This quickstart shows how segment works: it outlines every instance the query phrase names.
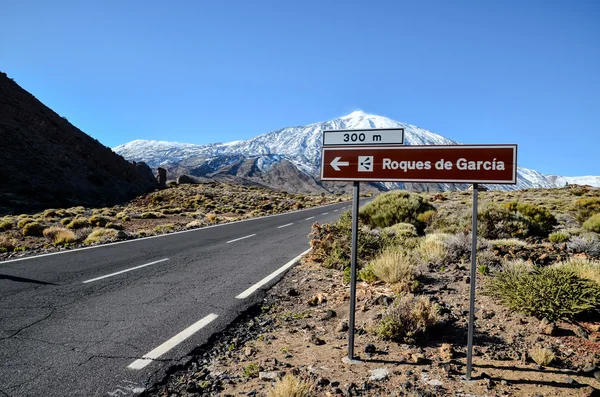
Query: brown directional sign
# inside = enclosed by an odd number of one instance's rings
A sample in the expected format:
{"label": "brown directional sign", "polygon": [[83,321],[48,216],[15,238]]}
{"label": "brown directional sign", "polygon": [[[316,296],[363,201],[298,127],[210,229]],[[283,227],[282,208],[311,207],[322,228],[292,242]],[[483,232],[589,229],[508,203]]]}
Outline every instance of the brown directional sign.
{"label": "brown directional sign", "polygon": [[444,183],[473,183],[516,184],[517,162],[517,145],[457,145],[429,146],[361,147],[323,147],[322,152],[321,181],[362,181]]}

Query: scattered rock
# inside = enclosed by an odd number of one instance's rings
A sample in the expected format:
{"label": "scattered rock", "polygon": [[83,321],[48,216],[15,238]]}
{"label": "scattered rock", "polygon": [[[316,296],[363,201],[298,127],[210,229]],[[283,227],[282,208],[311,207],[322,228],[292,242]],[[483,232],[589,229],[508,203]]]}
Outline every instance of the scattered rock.
{"label": "scattered rock", "polygon": [[370,375],[369,380],[372,381],[381,381],[386,380],[389,376],[389,372],[387,368],[383,367],[384,368],[377,368],[369,371]]}
{"label": "scattered rock", "polygon": [[439,353],[439,354],[443,361],[448,361],[454,358],[454,350],[451,344],[445,343],[440,346]]}
{"label": "scattered rock", "polygon": [[244,349],[243,354],[247,357],[251,356],[254,352],[254,349],[250,346],[246,346]]}
{"label": "scattered rock", "polygon": [[309,342],[313,344],[318,346],[326,344],[324,343],[326,342],[322,339],[321,339],[314,334],[311,334],[309,338]]}
{"label": "scattered rock", "polygon": [[366,353],[370,353],[371,354],[376,352],[377,350],[375,345],[371,344],[367,344],[364,348],[364,352]]}
{"label": "scattered rock", "polygon": [[597,371],[593,372],[593,374],[594,378],[600,381],[600,371]]}
{"label": "scattered rock", "polygon": [[599,397],[600,395],[600,391],[590,386],[588,386],[581,389],[580,388],[580,393],[582,394],[578,394],[582,397]]}
{"label": "scattered rock", "polygon": [[582,372],[585,374],[591,374],[597,370],[596,366],[590,364],[582,368]]}
{"label": "scattered rock", "polygon": [[566,378],[565,379],[565,383],[566,383],[570,385],[576,384],[577,382],[573,379],[569,377],[568,377]]}
{"label": "scattered rock", "polygon": [[490,319],[494,317],[495,316],[495,312],[491,310],[482,310],[481,313],[481,318],[484,319]]}
{"label": "scattered rock", "polygon": [[575,326],[575,327],[573,330],[575,334],[579,337],[583,339],[588,339],[588,334],[583,328],[579,326]]}
{"label": "scattered rock", "polygon": [[426,362],[425,356],[421,353],[415,353],[411,355],[411,358],[412,362],[418,364],[422,364]]}
{"label": "scattered rock", "polygon": [[538,327],[539,332],[546,335],[553,335],[556,333],[556,329],[555,324],[549,321],[545,318],[540,322],[540,323]]}
{"label": "scattered rock", "polygon": [[344,332],[348,331],[349,327],[348,322],[343,320],[337,324],[335,331],[338,332]]}
{"label": "scattered rock", "polygon": [[299,296],[299,292],[295,289],[294,288],[290,288],[287,292],[287,295],[290,296],[294,297]]}
{"label": "scattered rock", "polygon": [[274,381],[281,377],[281,373],[277,371],[264,371],[266,372],[261,371],[260,373],[259,371],[259,379],[264,380]]}
{"label": "scattered rock", "polygon": [[197,184],[197,182],[191,177],[187,175],[182,175],[177,178],[177,184],[181,185],[182,184]]}
{"label": "scattered rock", "polygon": [[320,293],[319,293],[315,295],[310,299],[308,300],[307,304],[311,306],[317,306],[325,302],[326,302],[326,297],[324,294]]}
{"label": "scattered rock", "polygon": [[333,310],[327,310],[321,318],[321,320],[325,321],[337,316],[337,313]]}

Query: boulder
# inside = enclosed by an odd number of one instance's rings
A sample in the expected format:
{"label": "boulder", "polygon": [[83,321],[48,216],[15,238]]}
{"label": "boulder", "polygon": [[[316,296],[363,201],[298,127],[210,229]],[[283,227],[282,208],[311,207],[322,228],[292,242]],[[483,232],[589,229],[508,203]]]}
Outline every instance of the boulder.
{"label": "boulder", "polygon": [[196,181],[191,177],[187,175],[182,175],[177,178],[177,184],[181,185],[182,184],[197,184],[198,182]]}
{"label": "boulder", "polygon": [[158,168],[157,171],[158,171],[156,176],[157,182],[158,180],[159,187],[164,188],[166,187],[167,177],[167,170],[163,168]]}

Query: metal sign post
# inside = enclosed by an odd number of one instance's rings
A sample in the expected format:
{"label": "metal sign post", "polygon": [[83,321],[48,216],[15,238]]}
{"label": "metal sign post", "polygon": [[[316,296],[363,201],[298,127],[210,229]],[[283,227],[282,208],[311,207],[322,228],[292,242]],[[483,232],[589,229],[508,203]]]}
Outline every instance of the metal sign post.
{"label": "metal sign post", "polygon": [[323,131],[323,143],[320,181],[353,181],[351,269],[348,357],[343,359],[352,362],[354,358],[354,345],[356,294],[358,234],[359,181],[373,182],[469,183],[473,185],[472,250],[471,256],[470,299],[467,350],[467,368],[466,379],[471,380],[474,329],[475,295],[477,263],[477,204],[479,183],[504,184],[517,184],[517,145],[440,145],[404,146],[404,129],[375,129],[371,130],[337,130]]}
{"label": "metal sign post", "polygon": [[351,278],[349,326],[348,360],[354,360],[354,343],[355,321],[356,292],[357,266],[358,227],[359,196],[360,182],[354,182],[353,185],[352,221],[352,234],[351,257]]}
{"label": "metal sign post", "polygon": [[476,265],[477,243],[477,217],[478,211],[477,207],[478,201],[478,185],[473,183],[472,214],[472,241],[471,264],[470,289],[470,303],[469,312],[468,335],[467,358],[467,366],[466,379],[471,381],[473,343],[474,329],[475,296],[476,280]]}

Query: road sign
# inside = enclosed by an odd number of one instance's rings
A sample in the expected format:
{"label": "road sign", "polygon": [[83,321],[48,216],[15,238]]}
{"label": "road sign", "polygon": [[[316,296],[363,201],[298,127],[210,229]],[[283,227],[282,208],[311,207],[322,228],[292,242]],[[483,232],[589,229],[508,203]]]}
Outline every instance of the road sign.
{"label": "road sign", "polygon": [[428,146],[354,147],[323,147],[322,152],[321,181],[364,181],[442,183],[473,183],[516,184],[517,164],[517,145],[456,145]]}
{"label": "road sign", "polygon": [[323,131],[323,146],[350,146],[381,145],[400,145],[404,144],[404,128],[395,128],[393,129],[377,129],[355,130],[327,130]]}

